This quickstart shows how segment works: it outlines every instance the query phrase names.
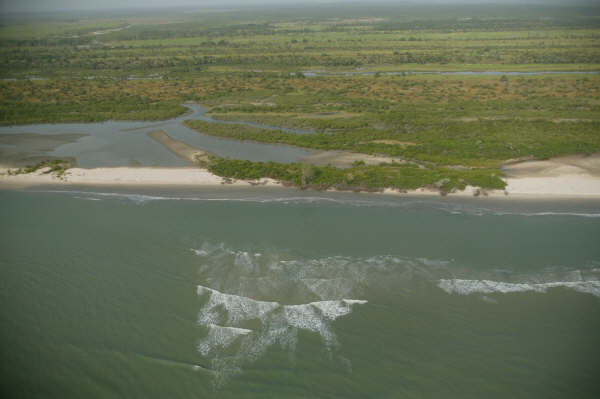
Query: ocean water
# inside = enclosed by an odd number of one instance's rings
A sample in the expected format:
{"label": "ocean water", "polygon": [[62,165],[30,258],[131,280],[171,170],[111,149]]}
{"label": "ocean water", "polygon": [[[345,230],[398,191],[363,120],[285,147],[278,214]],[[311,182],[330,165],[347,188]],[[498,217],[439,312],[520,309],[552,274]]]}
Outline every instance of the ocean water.
{"label": "ocean water", "polygon": [[226,187],[219,189],[176,190],[140,189],[96,189],[0,191],[0,317],[2,397],[261,398],[594,398],[600,395],[600,203],[596,201],[504,201],[488,199],[404,198],[366,194],[319,193],[280,189]]}

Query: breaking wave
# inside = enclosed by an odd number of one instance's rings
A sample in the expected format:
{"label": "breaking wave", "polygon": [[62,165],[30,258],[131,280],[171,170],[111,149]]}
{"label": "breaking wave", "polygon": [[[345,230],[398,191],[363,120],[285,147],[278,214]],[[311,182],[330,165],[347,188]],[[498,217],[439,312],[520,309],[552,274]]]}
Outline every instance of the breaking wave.
{"label": "breaking wave", "polygon": [[454,294],[467,295],[475,293],[489,294],[494,293],[499,293],[532,292],[545,293],[549,289],[560,287],[570,289],[582,293],[590,294],[600,297],[600,281],[576,281],[558,282],[536,283],[513,283],[485,280],[467,280],[455,279],[449,280],[443,279],[438,282],[438,287],[450,294]]}
{"label": "breaking wave", "polygon": [[224,348],[228,346],[239,337],[246,335],[252,332],[251,330],[247,329],[220,326],[212,324],[208,324],[208,334],[197,346],[198,351],[204,356],[208,355],[213,350],[216,348]]}
{"label": "breaking wave", "polygon": [[288,255],[280,251],[272,252],[261,252],[234,250],[222,243],[218,244],[204,243],[201,247],[191,250],[201,259],[200,274],[203,281],[212,288],[224,292],[234,292],[241,296],[258,298],[268,301],[277,301],[292,304],[366,296],[369,287],[378,287],[398,294],[411,289],[411,282],[416,278],[422,277],[429,280],[441,277],[452,277],[450,270],[451,260],[440,260],[420,258],[408,258],[390,255],[381,255],[369,257],[331,256],[320,258],[301,258]]}
{"label": "breaking wave", "polygon": [[366,257],[340,256],[312,257],[300,257],[280,249],[243,250],[231,248],[224,243],[206,243],[190,250],[199,258],[199,278],[204,282],[196,288],[202,305],[198,313],[197,323],[207,329],[206,336],[199,341],[197,349],[201,355],[209,359],[215,378],[215,386],[220,386],[232,376],[242,371],[244,366],[263,357],[271,346],[278,345],[293,359],[300,331],[317,335],[329,356],[334,357],[348,370],[352,369],[351,361],[341,355],[342,348],[334,328],[334,321],[351,314],[355,307],[380,299],[409,297],[421,291],[427,295],[440,289],[449,294],[482,294],[482,300],[491,304],[499,304],[499,298],[485,295],[501,293],[526,292],[543,292],[560,287],[600,297],[600,268],[594,263],[581,270],[563,267],[550,267],[534,273],[526,274],[504,269],[477,268],[462,266],[453,260],[447,260],[381,255]]}
{"label": "breaking wave", "polygon": [[[198,319],[198,324],[208,324],[224,322],[228,325],[234,325],[243,320],[260,319],[266,314],[279,306],[276,302],[269,302],[253,300],[246,297],[222,293],[207,287],[198,286],[197,293],[200,295],[208,294],[209,300],[200,313]],[[227,312],[227,319],[222,321],[219,310],[222,306]]]}
{"label": "breaking wave", "polygon": [[600,218],[600,211],[595,207],[581,211],[548,209],[543,211],[501,209],[505,206],[491,207],[482,207],[480,202],[486,199],[470,200],[450,199],[441,201],[429,198],[417,198],[399,197],[393,198],[368,194],[330,193],[314,193],[314,195],[297,195],[293,194],[277,197],[268,192],[252,196],[249,187],[247,192],[229,193],[229,197],[219,196],[219,191],[215,190],[202,196],[194,195],[184,196],[153,195],[134,193],[100,192],[77,190],[45,190],[40,192],[69,194],[78,199],[119,199],[131,201],[137,204],[142,204],[153,201],[192,201],[215,202],[240,202],[264,204],[271,203],[289,205],[316,204],[325,204],[358,207],[392,207],[411,211],[428,210],[434,210],[455,215],[478,216],[513,216],[536,217],[563,217]]}
{"label": "breaking wave", "polygon": [[[337,337],[331,324],[336,319],[351,313],[353,305],[367,303],[367,301],[343,299],[334,301],[321,301],[297,305],[285,305],[275,302],[261,301],[246,297],[225,293],[203,286],[198,286],[197,295],[209,297],[198,314],[198,324],[208,328],[208,333],[197,345],[198,350],[204,357],[214,353],[212,360],[212,369],[215,374],[215,385],[220,386],[231,376],[241,371],[242,365],[255,361],[266,353],[268,348],[277,343],[292,353],[295,349],[298,338],[298,330],[304,330],[319,334],[326,348],[330,350],[338,345]],[[217,350],[229,347],[239,339],[238,350],[232,355],[226,357],[218,355]],[[255,329],[239,327],[245,323],[255,321]]]}

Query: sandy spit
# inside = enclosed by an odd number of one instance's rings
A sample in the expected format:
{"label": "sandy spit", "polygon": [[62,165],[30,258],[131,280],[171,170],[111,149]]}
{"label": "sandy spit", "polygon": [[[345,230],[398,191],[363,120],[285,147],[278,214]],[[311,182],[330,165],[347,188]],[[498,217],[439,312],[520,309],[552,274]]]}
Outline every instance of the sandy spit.
{"label": "sandy spit", "polygon": [[167,148],[171,152],[191,165],[197,164],[198,160],[207,160],[210,154],[208,152],[204,151],[180,141],[174,139],[161,130],[156,130],[148,133],[147,135]]}
{"label": "sandy spit", "polygon": [[29,174],[8,175],[8,169],[0,169],[0,188],[23,188],[41,185],[93,185],[132,186],[220,186],[224,184],[244,186],[257,185],[273,185],[280,184],[271,179],[263,179],[256,181],[249,181],[224,179],[209,172],[205,169],[195,167],[179,168],[147,167],[112,167],[108,168],[95,168],[91,169],[75,168],[68,169],[63,176],[45,173],[48,170],[42,169]]}

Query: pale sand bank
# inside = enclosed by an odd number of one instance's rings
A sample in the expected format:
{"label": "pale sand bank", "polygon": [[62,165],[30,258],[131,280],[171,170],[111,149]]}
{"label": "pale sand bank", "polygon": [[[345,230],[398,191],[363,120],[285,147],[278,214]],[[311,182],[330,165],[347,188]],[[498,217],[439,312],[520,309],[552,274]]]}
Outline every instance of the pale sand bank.
{"label": "pale sand bank", "polygon": [[[544,161],[527,161],[511,164],[507,169],[506,190],[485,191],[469,186],[463,191],[447,194],[453,196],[469,196],[513,198],[600,198],[600,154],[586,157],[582,156],[563,157]],[[145,186],[219,186],[223,184],[231,184],[239,186],[262,185],[282,185],[273,179],[262,179],[258,181],[231,180],[222,178],[200,168],[195,167],[181,168],[139,167],[114,167],[89,169],[75,168],[69,169],[62,178],[46,173],[42,170],[29,174],[8,175],[7,169],[0,169],[0,188],[21,188],[47,184],[66,185],[102,185]],[[384,194],[405,195],[440,195],[437,190],[426,188],[404,191],[389,189],[382,190]],[[190,149],[190,156],[194,157],[197,153]]]}
{"label": "pale sand bank", "polygon": [[8,175],[7,169],[0,169],[0,188],[22,188],[40,185],[103,185],[136,186],[218,186],[225,184],[240,185],[244,186],[260,184],[265,185],[277,184],[273,179],[263,179],[255,181],[227,180],[213,174],[204,169],[192,167],[184,168],[138,167],[113,167],[111,168],[96,168],[92,169],[74,168],[68,169],[62,177],[50,174],[46,174],[44,168],[29,174]]}
{"label": "pale sand bank", "polygon": [[507,186],[506,191],[512,195],[564,196],[593,197],[600,197],[600,153],[588,156],[582,155],[565,156],[544,160],[519,162],[505,165]]}
{"label": "pale sand bank", "polygon": [[[484,191],[468,186],[464,191],[448,194],[454,196],[486,196],[495,197],[544,198],[548,197],[557,198],[600,198],[600,153],[588,156],[578,155],[559,157],[547,160],[533,160],[514,162],[505,165],[506,176],[505,180],[507,184],[505,190]],[[423,188],[405,193],[407,195],[439,195],[439,191]],[[398,193],[398,191],[386,189],[383,193]]]}
{"label": "pale sand bank", "polygon": [[518,162],[509,162],[505,163],[505,170],[508,177],[516,178],[539,177],[558,177],[566,175],[575,175],[596,177],[600,177],[600,153],[587,156],[583,155],[577,155],[558,157],[546,160],[530,160]]}
{"label": "pale sand bank", "polygon": [[198,161],[206,160],[210,156],[208,152],[204,151],[180,141],[174,139],[161,130],[156,130],[148,133],[147,135],[167,148],[171,152],[180,158],[193,165],[198,163]]}

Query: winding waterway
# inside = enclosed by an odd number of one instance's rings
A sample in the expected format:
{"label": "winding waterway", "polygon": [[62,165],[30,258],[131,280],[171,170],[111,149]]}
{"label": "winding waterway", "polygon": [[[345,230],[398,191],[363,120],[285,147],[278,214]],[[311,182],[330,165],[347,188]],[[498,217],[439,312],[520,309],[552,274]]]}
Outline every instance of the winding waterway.
{"label": "winding waterway", "polygon": [[[95,123],[71,123],[41,124],[0,127],[0,135],[29,134],[30,142],[34,142],[34,135],[70,136],[81,135],[80,138],[58,144],[52,149],[44,151],[32,150],[32,146],[23,143],[13,144],[0,143],[0,164],[9,162],[7,154],[12,158],[24,155],[23,159],[39,159],[43,157],[70,158],[75,159],[77,166],[86,168],[124,166],[157,166],[178,167],[188,165],[187,161],[175,155],[162,145],[148,136],[149,132],[160,129],[172,138],[199,149],[227,158],[254,161],[270,161],[282,163],[303,162],[309,159],[313,163],[318,163],[319,154],[325,155],[325,164],[331,161],[333,155],[292,146],[268,144],[215,137],[188,128],[183,123],[187,118],[222,124],[238,124],[260,128],[278,130],[291,134],[316,134],[314,130],[285,128],[244,121],[227,121],[214,119],[206,115],[207,109],[195,104],[183,104],[190,110],[186,114],[169,120],[156,122],[138,121],[111,121]],[[380,72],[381,75],[425,74],[440,75],[496,75],[519,76],[561,74],[597,74],[599,71],[534,71],[530,72],[474,71],[406,71],[404,72]],[[368,71],[355,71],[337,72],[313,70],[302,72],[307,77],[338,76],[370,76],[376,73]],[[373,160],[376,164],[380,160]]]}
{"label": "winding waterway", "polygon": [[[74,157],[78,166],[86,168],[121,166],[163,166],[174,167],[188,165],[185,161],[176,156],[159,143],[147,136],[150,131],[160,129],[173,138],[195,147],[223,157],[255,161],[270,161],[283,163],[298,162],[310,156],[314,151],[283,145],[275,145],[220,138],[200,133],[183,125],[184,120],[197,119],[215,123],[232,124],[239,124],[270,129],[277,129],[293,134],[310,134],[315,132],[307,130],[286,129],[249,122],[235,122],[215,120],[206,115],[207,108],[192,104],[183,104],[191,111],[181,116],[165,121],[156,122],[124,121],[111,121],[96,123],[71,123],[43,124],[0,127],[0,134],[37,134],[41,135],[80,134],[85,135],[73,142],[61,144],[43,155],[55,157]],[[25,150],[17,147],[14,151]]]}

